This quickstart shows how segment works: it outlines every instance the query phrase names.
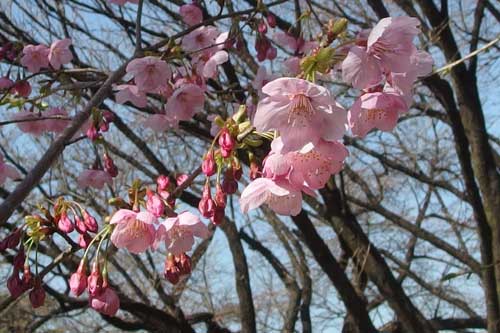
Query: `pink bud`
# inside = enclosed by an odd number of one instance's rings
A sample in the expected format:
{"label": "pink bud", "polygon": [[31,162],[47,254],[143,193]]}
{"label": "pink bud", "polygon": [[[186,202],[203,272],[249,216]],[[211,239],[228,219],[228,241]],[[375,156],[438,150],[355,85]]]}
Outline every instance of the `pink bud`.
{"label": "pink bud", "polygon": [[170,180],[167,176],[163,175],[159,175],[157,179],[157,188],[158,192],[163,191],[167,189],[170,183]]}
{"label": "pink bud", "polygon": [[88,291],[90,296],[94,296],[94,297],[98,295],[102,292],[102,288],[103,280],[99,267],[98,263],[94,261],[92,268],[91,274],[89,276],[87,280],[88,286]]}
{"label": "pink bud", "polygon": [[188,178],[188,175],[184,174],[179,174],[176,178],[176,180],[177,186],[181,186]]}
{"label": "pink bud", "polygon": [[79,265],[77,271],[71,275],[69,284],[72,292],[75,296],[80,296],[87,287],[86,265],[85,264],[83,260],[82,260]]}
{"label": "pink bud", "polygon": [[27,98],[31,93],[32,90],[31,86],[28,81],[23,80],[21,81],[17,81],[13,86],[11,89],[11,92],[23,97]]}
{"label": "pink bud", "polygon": [[85,249],[89,246],[91,241],[92,241],[92,237],[88,234],[86,233],[82,233],[84,234],[79,234],[78,243],[81,248]]}
{"label": "pink bud", "polygon": [[202,163],[202,172],[208,177],[209,177],[215,174],[216,170],[216,164],[214,158],[213,152],[209,151],[205,157]]}
{"label": "pink bud", "polygon": [[191,274],[192,269],[191,264],[191,258],[183,252],[180,256],[176,257],[176,265],[179,269],[180,275],[186,275]]}
{"label": "pink bud", "polygon": [[89,139],[93,141],[97,139],[99,136],[99,134],[94,124],[90,124],[92,125],[87,129],[86,134],[86,135]]}
{"label": "pink bud", "polygon": [[225,193],[229,194],[233,194],[236,193],[238,186],[238,185],[237,181],[233,178],[232,177],[230,178],[227,177],[223,180],[222,187]]}
{"label": "pink bud", "polygon": [[30,269],[28,265],[24,265],[22,280],[23,287],[26,290],[32,287],[33,285],[33,278]]}
{"label": "pink bud", "polygon": [[106,122],[102,122],[99,127],[100,131],[103,132],[107,132],[109,129],[109,124]]}
{"label": "pink bud", "polygon": [[104,162],[104,170],[109,173],[112,177],[116,177],[118,174],[118,170],[113,160],[108,154],[104,154],[104,158],[103,156]]}
{"label": "pink bud", "polygon": [[93,296],[89,298],[89,303],[90,307],[99,312],[105,315],[110,316],[114,316],[120,307],[120,303],[119,298],[117,294],[111,287],[107,287],[100,295]]}
{"label": "pink bud", "polygon": [[109,111],[106,110],[102,112],[102,114],[103,120],[107,123],[112,123],[114,121],[115,117],[113,113]]}
{"label": "pink bud", "polygon": [[270,60],[274,60],[277,56],[277,50],[276,48],[271,46],[267,51],[266,54],[266,58]]}
{"label": "pink bud", "polygon": [[152,192],[148,189],[147,190],[147,196],[148,198],[146,203],[146,207],[147,211],[148,211],[157,217],[159,217],[163,214],[165,207],[164,203],[158,195]]}
{"label": "pink bud", "polygon": [[258,32],[262,34],[266,34],[267,32],[267,26],[264,20],[260,20],[258,24]]}
{"label": "pink bud", "polygon": [[94,233],[98,231],[98,225],[94,217],[87,212],[88,211],[83,211],[83,213],[84,223],[87,228],[87,230]]}
{"label": "pink bud", "polygon": [[214,211],[214,213],[212,217],[211,218],[211,222],[215,225],[220,225],[223,221],[225,217],[225,211],[224,207],[221,207],[217,206]]}
{"label": "pink bud", "polygon": [[215,204],[211,197],[210,186],[209,188],[208,183],[207,183],[204,188],[203,192],[202,197],[199,203],[198,208],[203,217],[207,218],[212,217],[215,206]]}
{"label": "pink bud", "polygon": [[215,199],[215,203],[217,207],[225,208],[226,206],[226,193],[225,193],[220,185],[221,184],[217,184],[216,189]]}
{"label": "pink bud", "polygon": [[227,128],[223,128],[221,133],[219,137],[218,142],[222,150],[227,150],[225,151],[231,152],[235,146],[235,142],[233,138],[229,132]]}
{"label": "pink bud", "polygon": [[75,217],[75,229],[76,229],[78,233],[83,234],[87,232],[87,227],[82,219],[77,215]]}
{"label": "pink bud", "polygon": [[62,212],[59,218],[58,223],[58,229],[64,233],[70,233],[74,230],[74,226],[70,219],[68,217],[66,212]]}
{"label": "pink bud", "polygon": [[175,262],[175,257],[171,254],[170,253],[167,257],[165,264],[164,272],[165,278],[173,284],[177,284],[179,280],[180,274],[180,270],[177,266]]}
{"label": "pink bud", "polygon": [[15,256],[13,261],[13,265],[15,269],[19,270],[23,269],[26,258],[24,250],[24,248],[21,248],[17,255]]}
{"label": "pink bud", "polygon": [[39,279],[35,282],[35,287],[31,291],[29,294],[30,301],[33,308],[37,308],[43,305],[45,300],[45,290],[42,288],[41,283]]}
{"label": "pink bud", "polygon": [[9,291],[10,294],[14,299],[18,297],[26,290],[22,281],[19,276],[19,271],[15,269],[14,268],[13,274],[8,278],[7,283],[7,287]]}
{"label": "pink bud", "polygon": [[22,231],[20,228],[16,228],[10,235],[9,234],[5,240],[6,242],[6,248],[8,248],[12,249],[16,248],[20,241]]}
{"label": "pink bud", "polygon": [[267,18],[267,22],[269,26],[269,27],[274,28],[275,28],[277,24],[276,19],[276,18],[272,13],[268,13],[267,17],[265,18]]}

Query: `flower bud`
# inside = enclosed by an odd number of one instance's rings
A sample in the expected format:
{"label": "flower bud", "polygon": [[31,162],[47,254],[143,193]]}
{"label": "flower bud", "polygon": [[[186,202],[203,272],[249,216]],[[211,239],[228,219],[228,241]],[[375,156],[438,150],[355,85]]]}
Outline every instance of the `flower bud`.
{"label": "flower bud", "polygon": [[86,249],[89,245],[92,240],[92,238],[89,234],[85,233],[81,234],[79,234],[78,243],[81,248]]}
{"label": "flower bud", "polygon": [[277,56],[277,49],[275,47],[271,46],[272,47],[269,47],[266,53],[266,58],[269,60],[274,60]]}
{"label": "flower bud", "polygon": [[32,89],[30,83],[27,81],[23,80],[21,81],[17,81],[13,86],[11,89],[11,92],[16,94],[22,97],[27,98],[31,93]]}
{"label": "flower bud", "polygon": [[89,127],[86,132],[86,135],[90,140],[95,141],[99,136],[99,134],[96,128],[93,123],[89,126]]}
{"label": "flower bud", "polygon": [[74,218],[75,224],[75,228],[78,233],[83,234],[87,232],[87,227],[82,219],[77,215],[75,215],[75,220]]}
{"label": "flower bud", "polygon": [[94,297],[98,295],[102,292],[102,288],[103,280],[99,267],[98,263],[94,261],[93,265],[92,266],[91,274],[89,275],[87,280],[88,288],[89,295]]}
{"label": "flower bud", "polygon": [[218,142],[221,148],[221,152],[225,158],[223,150],[229,153],[232,151],[235,146],[235,142],[233,138],[229,132],[227,128],[223,128],[221,133],[219,137]]}
{"label": "flower bud", "polygon": [[23,272],[22,281],[23,287],[26,290],[32,287],[33,285],[33,278],[30,269],[28,265],[24,265]]}
{"label": "flower bud", "polygon": [[232,177],[225,177],[222,184],[222,187],[225,193],[230,195],[236,193],[236,192],[238,188],[238,184],[236,180]]}
{"label": "flower bud", "polygon": [[9,291],[10,294],[14,299],[18,297],[26,290],[22,281],[19,276],[19,271],[16,269],[14,269],[13,273],[7,280],[7,287]]}
{"label": "flower bud", "polygon": [[267,32],[267,25],[264,20],[259,20],[258,25],[258,32],[262,34],[266,34]]}
{"label": "flower bud", "polygon": [[163,175],[159,175],[157,179],[157,188],[158,192],[162,191],[167,190],[168,187],[170,183],[170,179],[167,176]]}
{"label": "flower bud", "polygon": [[220,185],[221,184],[217,184],[216,189],[215,199],[215,203],[217,207],[225,208],[226,204],[226,193],[225,193]]}
{"label": "flower bud", "polygon": [[16,248],[20,241],[22,231],[20,228],[16,228],[10,235],[9,234],[5,240],[6,242],[6,248],[8,248],[12,249]]}
{"label": "flower bud", "polygon": [[213,216],[211,218],[211,222],[215,225],[219,225],[224,221],[225,215],[225,211],[224,207],[222,207],[216,206]]}
{"label": "flower bud", "polygon": [[58,220],[58,229],[64,233],[70,233],[74,230],[74,226],[72,222],[67,215],[67,213],[66,212],[62,212]]}
{"label": "flower bud", "polygon": [[267,24],[268,22],[269,27],[274,28],[275,28],[277,24],[276,19],[276,18],[272,13],[268,13],[266,18],[267,20]]}
{"label": "flower bud", "polygon": [[176,182],[177,186],[180,186],[189,178],[188,175],[184,174],[178,174],[176,178]]}
{"label": "flower bud", "polygon": [[104,162],[104,170],[112,177],[116,177],[118,174],[118,170],[113,160],[108,154],[104,154],[104,158],[103,156]]}
{"label": "flower bud", "polygon": [[179,269],[180,273],[180,275],[187,275],[191,274],[192,268],[191,263],[191,259],[187,254],[183,253],[180,256],[176,257],[176,265]]}
{"label": "flower bud", "polygon": [[99,312],[105,315],[110,316],[114,316],[120,307],[120,303],[119,298],[116,292],[111,287],[107,287],[100,295],[89,297],[89,303],[90,307]]}
{"label": "flower bud", "polygon": [[25,249],[21,247],[20,251],[18,253],[14,258],[13,261],[13,265],[16,270],[20,270],[23,269],[26,258],[24,250]]}
{"label": "flower bud", "polygon": [[180,275],[180,271],[175,262],[175,258],[172,254],[168,254],[165,262],[164,275],[167,280],[173,284],[177,284],[179,280]]}
{"label": "flower bud", "polygon": [[84,223],[87,228],[87,230],[93,233],[97,232],[98,230],[98,225],[94,217],[91,215],[85,210],[83,211],[82,212],[83,218]]}
{"label": "flower bud", "polygon": [[84,260],[82,260],[79,265],[77,271],[71,275],[69,283],[71,291],[75,296],[80,296],[84,291],[87,287],[86,265],[85,264]]}
{"label": "flower bud", "polygon": [[154,216],[159,217],[164,213],[165,206],[163,202],[159,196],[148,189],[147,190],[147,196],[148,198],[146,203],[146,207],[147,211],[153,214]]}
{"label": "flower bud", "polygon": [[42,288],[40,279],[37,278],[33,290],[30,291],[29,296],[30,301],[33,308],[37,308],[43,305],[45,300],[45,290]]}
{"label": "flower bud", "polygon": [[209,151],[205,157],[202,163],[202,171],[208,178],[216,173],[216,164],[214,158],[213,152]]}
{"label": "flower bud", "polygon": [[199,203],[198,208],[203,217],[208,218],[212,216],[213,214],[215,204],[211,197],[210,186],[209,188],[208,183],[207,183],[204,188],[203,192],[202,197]]}

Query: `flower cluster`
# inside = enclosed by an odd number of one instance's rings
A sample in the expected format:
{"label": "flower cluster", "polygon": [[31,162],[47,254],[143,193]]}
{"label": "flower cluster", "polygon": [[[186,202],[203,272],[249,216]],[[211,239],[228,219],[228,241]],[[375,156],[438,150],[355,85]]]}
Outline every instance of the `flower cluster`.
{"label": "flower cluster", "polygon": [[354,44],[347,51],[347,55],[341,66],[343,80],[354,87],[362,90],[362,94],[353,105],[349,112],[349,121],[353,134],[363,137],[372,129],[376,128],[383,131],[390,131],[396,126],[399,115],[407,111],[412,99],[412,86],[418,77],[429,74],[432,69],[433,59],[428,53],[418,50],[413,43],[414,37],[420,33],[418,18],[404,17],[384,18],[372,30],[365,30],[358,34]]}
{"label": "flower cluster", "polygon": [[73,58],[73,56],[69,48],[72,43],[70,39],[65,39],[61,40],[57,40],[52,43],[50,47],[41,44],[39,45],[26,45],[23,50],[23,55],[20,61],[22,65],[26,67],[31,73],[38,73],[43,68],[49,68],[49,64],[52,69],[59,70],[61,66],[70,63]]}

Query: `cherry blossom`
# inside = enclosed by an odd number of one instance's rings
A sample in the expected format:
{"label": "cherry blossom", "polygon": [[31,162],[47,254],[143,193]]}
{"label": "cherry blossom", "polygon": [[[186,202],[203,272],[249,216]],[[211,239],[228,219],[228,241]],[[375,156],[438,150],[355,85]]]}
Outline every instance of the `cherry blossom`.
{"label": "cherry blossom", "polygon": [[190,26],[198,24],[202,22],[203,20],[203,15],[201,9],[196,4],[192,3],[193,4],[188,4],[180,6],[180,14],[182,18],[183,21]]}
{"label": "cherry blossom", "polygon": [[140,90],[147,92],[151,92],[163,85],[170,79],[171,71],[167,63],[159,58],[151,56],[141,58],[132,60],[126,67],[126,71],[132,75],[136,84]]}
{"label": "cherry blossom", "polygon": [[399,95],[394,93],[380,92],[364,94],[357,99],[349,111],[349,121],[353,134],[362,137],[364,137],[371,129],[376,128],[383,131],[390,131],[396,126],[399,114],[407,111],[407,106],[405,100]]}
{"label": "cherry blossom", "polygon": [[114,88],[119,91],[115,94],[116,99],[116,103],[123,104],[127,102],[131,102],[134,105],[140,108],[146,107],[147,103],[147,98],[146,93],[140,90],[138,86],[127,84],[119,85]]}
{"label": "cherry blossom", "polygon": [[195,113],[201,111],[203,108],[205,100],[204,91],[197,85],[188,83],[183,85],[176,89],[165,105],[165,111],[167,116],[171,122],[176,122],[191,119]]}
{"label": "cherry blossom", "polygon": [[201,26],[188,34],[182,38],[181,44],[182,48],[185,52],[192,52],[204,49],[208,49],[216,44],[216,40],[220,33],[216,27],[212,26]]}
{"label": "cherry blossom", "polygon": [[90,307],[99,312],[108,316],[114,316],[120,307],[120,303],[119,298],[116,292],[110,287],[108,287],[98,295],[89,297],[89,303]]}
{"label": "cherry blossom", "polygon": [[81,187],[91,187],[99,189],[103,188],[105,184],[112,186],[113,181],[111,175],[105,171],[101,170],[96,170],[93,169],[89,170],[84,170],[80,175],[77,180],[78,185]]}
{"label": "cherry blossom", "polygon": [[266,178],[258,178],[252,181],[242,192],[239,200],[241,209],[243,213],[247,213],[250,210],[257,208],[265,203],[274,211],[279,215],[295,216],[299,214],[302,208],[302,192],[298,190],[282,177],[276,179]]}
{"label": "cherry blossom", "polygon": [[66,38],[66,39],[54,41],[51,45],[48,57],[50,64],[56,70],[60,69],[62,65],[68,64],[74,58],[69,48],[72,43],[71,39]]}
{"label": "cherry blossom", "polygon": [[157,242],[164,240],[168,251],[174,255],[178,255],[190,251],[194,243],[194,237],[205,238],[209,236],[209,232],[207,226],[201,222],[197,216],[187,211],[186,211],[179,214],[178,216],[165,219],[161,224],[157,232]]}
{"label": "cherry blossom", "polygon": [[112,217],[110,221],[110,225],[116,225],[111,235],[111,240],[117,248],[121,248],[125,247],[129,251],[135,253],[145,252],[152,244],[155,238],[155,230],[154,225],[157,221],[155,216],[148,211],[136,212],[126,209],[119,209]]}
{"label": "cherry blossom", "polygon": [[44,45],[26,45],[23,49],[23,55],[20,61],[22,65],[26,67],[31,73],[38,73],[41,68],[49,68],[49,53],[50,51],[48,47]]}
{"label": "cherry blossom", "polygon": [[279,130],[286,151],[298,150],[310,142],[314,145],[320,138],[329,141],[339,140],[345,132],[347,123],[346,112],[331,96],[328,90],[320,86],[305,80],[294,78],[281,78],[270,82],[263,87],[262,92],[268,96],[264,98],[259,102],[253,122],[258,131]]}

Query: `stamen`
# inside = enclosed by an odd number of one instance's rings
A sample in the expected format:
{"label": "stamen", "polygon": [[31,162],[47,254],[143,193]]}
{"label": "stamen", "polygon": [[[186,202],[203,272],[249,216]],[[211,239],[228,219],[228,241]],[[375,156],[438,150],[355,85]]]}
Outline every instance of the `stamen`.
{"label": "stamen", "polygon": [[307,122],[311,119],[315,112],[314,108],[311,103],[309,98],[303,94],[293,95],[288,115],[288,122],[293,124],[297,121],[303,122],[307,121]]}

